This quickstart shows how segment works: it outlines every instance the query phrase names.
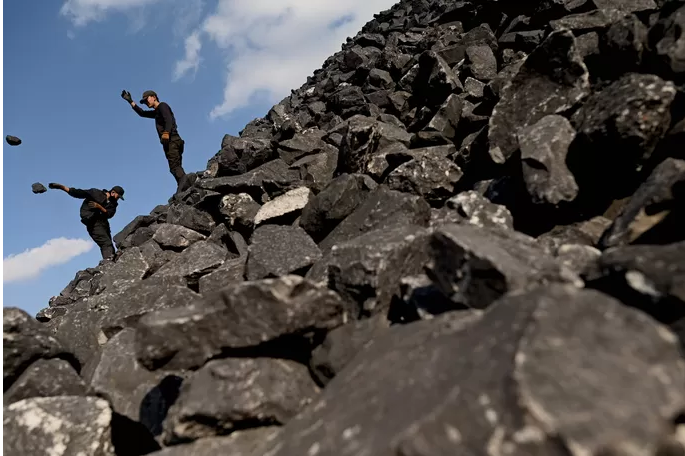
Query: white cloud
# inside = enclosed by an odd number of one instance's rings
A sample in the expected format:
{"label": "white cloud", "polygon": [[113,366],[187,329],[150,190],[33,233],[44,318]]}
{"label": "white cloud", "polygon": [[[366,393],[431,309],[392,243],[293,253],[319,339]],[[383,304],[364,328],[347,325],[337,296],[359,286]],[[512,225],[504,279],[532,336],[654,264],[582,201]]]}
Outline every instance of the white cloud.
{"label": "white cloud", "polygon": [[200,52],[202,44],[201,43],[198,30],[189,35],[185,41],[185,58],[182,60],[177,62],[175,68],[173,78],[174,82],[190,71],[194,73],[197,71],[200,61]]}
{"label": "white cloud", "polygon": [[397,0],[347,0],[343,2],[315,0],[218,0],[216,10],[206,18],[200,28],[191,34],[191,46],[186,42],[186,57],[177,63],[174,79],[197,69],[202,36],[213,41],[229,55],[223,101],[212,110],[209,117],[216,118],[248,105],[257,94],[265,94],[269,102],[277,102],[293,89],[302,85],[315,69],[319,68],[327,57],[340,50],[342,44],[348,36],[354,36],[364,24],[373,18],[373,14],[391,7]]}
{"label": "white cloud", "polygon": [[76,26],[83,26],[90,22],[103,20],[108,13],[113,12],[125,12],[157,2],[158,0],[67,0],[60,9],[60,14],[69,17]]}
{"label": "white cloud", "polygon": [[3,282],[6,283],[19,281],[34,278],[40,275],[41,272],[51,267],[66,263],[75,257],[87,252],[91,250],[95,244],[89,240],[81,239],[69,239],[62,237],[49,240],[41,246],[26,250],[21,253],[11,255],[3,259]]}

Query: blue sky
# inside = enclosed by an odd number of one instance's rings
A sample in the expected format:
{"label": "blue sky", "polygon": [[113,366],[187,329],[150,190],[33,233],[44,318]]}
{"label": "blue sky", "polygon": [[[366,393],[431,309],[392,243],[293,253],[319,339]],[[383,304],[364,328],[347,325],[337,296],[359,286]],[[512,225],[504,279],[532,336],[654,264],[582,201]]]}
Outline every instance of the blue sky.
{"label": "blue sky", "polygon": [[120,97],[121,89],[128,89],[137,101],[144,90],[152,89],[174,109],[180,134],[186,142],[183,164],[187,172],[204,170],[208,159],[219,150],[223,134],[237,134],[251,119],[265,115],[269,108],[302,84],[311,73],[377,12],[393,6],[393,0],[142,0],[74,0],[36,3],[20,0],[4,1],[3,134],[19,136],[24,143],[14,148],[3,141],[3,306],[18,306],[33,314],[47,305],[48,299],[62,290],[78,270],[97,265],[101,254],[78,220],[79,201],[57,190],[33,195],[30,184],[56,182],[80,188],[123,186],[127,196],[110,222],[114,235],[137,215],[146,214],[157,204],[165,204],[176,187],[170,174],[151,119],[139,118]]}

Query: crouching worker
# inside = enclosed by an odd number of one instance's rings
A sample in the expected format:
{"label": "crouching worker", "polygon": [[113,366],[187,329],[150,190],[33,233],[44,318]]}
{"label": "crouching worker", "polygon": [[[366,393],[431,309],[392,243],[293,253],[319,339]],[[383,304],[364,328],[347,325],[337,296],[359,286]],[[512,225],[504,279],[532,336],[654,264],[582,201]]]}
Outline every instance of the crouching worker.
{"label": "crouching worker", "polygon": [[101,251],[103,259],[113,259],[115,252],[114,246],[112,240],[109,219],[115,215],[119,197],[123,200],[124,190],[121,186],[114,186],[110,191],[93,188],[85,190],[67,187],[63,185],[55,183],[50,183],[48,188],[63,190],[71,196],[80,199],[84,199],[80,209],[81,222],[86,226],[88,233],[93,240],[99,247]]}

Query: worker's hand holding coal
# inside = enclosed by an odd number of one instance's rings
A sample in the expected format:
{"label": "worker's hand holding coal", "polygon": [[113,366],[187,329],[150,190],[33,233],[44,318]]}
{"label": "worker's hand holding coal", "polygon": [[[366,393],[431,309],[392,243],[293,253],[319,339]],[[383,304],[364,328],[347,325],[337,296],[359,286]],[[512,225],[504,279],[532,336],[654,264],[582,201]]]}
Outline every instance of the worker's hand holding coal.
{"label": "worker's hand holding coal", "polygon": [[161,142],[164,144],[168,144],[169,140],[169,132],[165,131],[164,133],[163,131],[161,138]]}
{"label": "worker's hand holding coal", "polygon": [[49,183],[48,186],[51,189],[62,189],[62,185],[57,183]]}
{"label": "worker's hand holding coal", "polygon": [[121,97],[129,103],[132,103],[133,101],[130,92],[126,91],[127,90],[122,90]]}

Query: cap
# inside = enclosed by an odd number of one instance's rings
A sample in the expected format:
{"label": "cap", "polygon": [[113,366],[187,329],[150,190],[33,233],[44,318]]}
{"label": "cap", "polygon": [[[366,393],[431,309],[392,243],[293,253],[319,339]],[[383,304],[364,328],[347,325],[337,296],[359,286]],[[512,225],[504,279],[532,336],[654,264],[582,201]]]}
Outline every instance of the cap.
{"label": "cap", "polygon": [[124,193],[124,189],[120,186],[115,186],[109,191],[112,191],[116,192],[119,196],[121,200],[124,200],[124,196],[123,198]]}
{"label": "cap", "polygon": [[140,104],[145,104],[146,102],[146,98],[149,96],[153,96],[157,98],[158,98],[156,93],[154,91],[150,90],[145,90],[140,101]]}

